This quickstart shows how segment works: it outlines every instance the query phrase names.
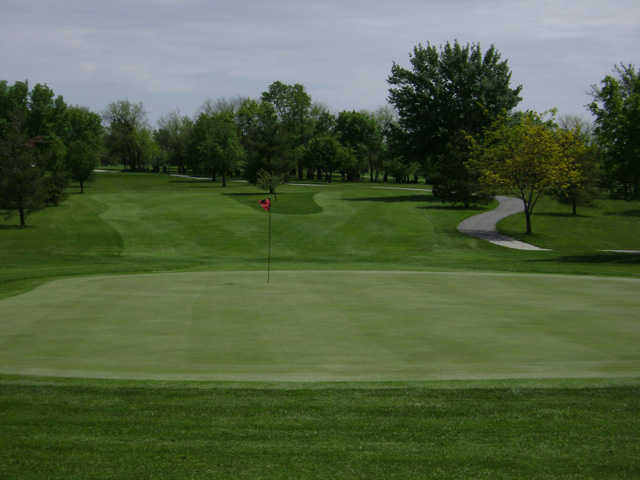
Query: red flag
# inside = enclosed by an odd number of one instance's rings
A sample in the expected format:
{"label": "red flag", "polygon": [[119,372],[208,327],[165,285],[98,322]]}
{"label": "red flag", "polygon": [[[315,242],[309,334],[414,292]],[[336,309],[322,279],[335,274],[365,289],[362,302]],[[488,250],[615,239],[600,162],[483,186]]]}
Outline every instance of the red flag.
{"label": "red flag", "polygon": [[265,211],[269,211],[270,209],[271,202],[269,198],[265,198],[267,199],[264,199],[259,202],[261,206]]}

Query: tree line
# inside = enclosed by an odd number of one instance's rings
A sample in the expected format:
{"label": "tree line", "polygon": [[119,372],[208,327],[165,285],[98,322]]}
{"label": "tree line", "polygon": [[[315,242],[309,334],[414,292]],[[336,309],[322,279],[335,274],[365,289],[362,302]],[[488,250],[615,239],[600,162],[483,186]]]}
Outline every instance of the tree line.
{"label": "tree line", "polygon": [[640,198],[640,77],[633,66],[620,65],[597,86],[592,86],[592,103],[587,107],[596,119],[593,125],[575,116],[556,117],[554,112],[518,111],[523,86],[512,86],[508,62],[493,45],[484,52],[477,43],[463,45],[456,41],[439,47],[419,44],[412,51],[408,68],[394,63],[387,79],[389,85],[388,106],[371,111],[332,111],[322,104],[314,103],[303,85],[274,82],[257,98],[237,98],[206,101],[193,118],[175,111],[160,117],[156,129],[151,128],[142,104],[121,100],[112,103],[99,115],[77,106],[69,106],[46,85],[37,85],[30,90],[27,82],[0,82],[0,209],[19,211],[21,226],[27,211],[59,202],[69,179],[79,181],[81,189],[96,164],[122,164],[128,170],[176,171],[183,174],[208,177],[226,186],[229,177],[240,176],[273,192],[290,178],[322,180],[418,182],[419,178],[430,184],[435,198],[465,205],[485,201],[498,191],[514,193],[524,200],[528,233],[531,229],[531,214],[540,195],[548,193],[571,205],[574,213],[601,188],[625,199]]}

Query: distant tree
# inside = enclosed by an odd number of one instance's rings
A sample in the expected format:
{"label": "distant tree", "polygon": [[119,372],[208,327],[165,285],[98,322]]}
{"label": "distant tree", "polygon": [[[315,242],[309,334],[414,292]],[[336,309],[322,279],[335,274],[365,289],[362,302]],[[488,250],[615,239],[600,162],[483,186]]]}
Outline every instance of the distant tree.
{"label": "distant tree", "polygon": [[349,165],[344,165],[348,181],[359,180],[361,172],[368,168],[373,182],[375,172],[379,171],[381,167],[382,135],[374,116],[368,112],[362,111],[343,111],[338,114],[336,122],[335,131],[342,145],[352,150],[354,161]]}
{"label": "distant tree", "polygon": [[579,182],[579,174],[574,174],[576,161],[575,156],[579,154],[577,149],[564,142],[570,137],[558,135],[558,131],[544,121],[540,114],[531,111],[523,114],[519,122],[514,124],[503,119],[496,121],[485,133],[481,141],[477,141],[469,135],[471,157],[466,166],[479,178],[480,184],[489,190],[501,190],[517,195],[524,203],[527,234],[532,234],[531,217],[538,200],[543,193],[552,191],[569,177]]}
{"label": "distant tree", "polygon": [[226,112],[227,113],[236,114],[242,105],[249,97],[236,96],[228,98],[208,99],[198,108],[198,115],[202,113],[209,115]]}
{"label": "distant tree", "polygon": [[571,204],[573,215],[577,215],[577,205],[590,205],[597,194],[597,186],[599,182],[599,172],[597,158],[597,149],[591,140],[587,123],[564,117],[558,122],[561,128],[556,132],[563,159],[559,166],[555,176],[556,182],[551,192],[559,202]]}
{"label": "distant tree", "polygon": [[5,120],[0,137],[0,209],[9,211],[18,210],[20,226],[25,227],[27,214],[34,210],[41,208],[46,202],[47,192],[42,155],[37,148],[38,138],[29,138],[25,132],[24,120],[19,113],[11,119]]}
{"label": "distant tree", "polygon": [[602,80],[600,88],[594,85],[592,89],[593,102],[589,106],[590,111],[595,115],[595,134],[604,156],[604,170],[611,192],[622,196],[627,199],[640,198],[640,75],[632,64],[627,66],[621,64],[615,67],[616,76],[608,75]]}
{"label": "distant tree", "polygon": [[66,106],[62,97],[55,97],[53,91],[45,85],[37,84],[30,92],[28,82],[15,82],[14,86],[9,86],[6,81],[0,81],[0,209],[18,212],[21,226],[25,226],[28,213],[42,207],[48,203],[55,204],[61,199],[67,182],[67,175],[62,163],[66,147],[60,135],[61,128],[61,118],[64,114]]}
{"label": "distant tree", "polygon": [[333,134],[327,133],[326,134],[314,136],[307,144],[304,152],[306,164],[324,174],[325,180],[330,183],[332,181],[333,173],[341,167],[341,163],[345,158],[344,148]]}
{"label": "distant tree", "polygon": [[237,125],[231,112],[224,111],[210,114],[201,113],[195,123],[193,138],[195,150],[204,164],[208,165],[211,171],[221,174],[222,179],[222,186],[226,188],[226,178],[239,167],[239,163],[244,157],[244,150],[241,144]]}
{"label": "distant tree", "polygon": [[309,138],[311,127],[310,117],[312,104],[311,98],[305,90],[304,86],[300,84],[288,85],[277,80],[269,86],[268,90],[262,93],[262,101],[272,104],[281,124],[280,132],[281,140],[286,147],[283,153],[290,156],[295,164],[298,178],[303,179],[302,152],[301,148]]}
{"label": "distant tree", "polygon": [[296,167],[295,160],[289,151],[290,147],[287,137],[286,128],[279,119],[272,103],[263,101],[250,100],[244,102],[236,115],[236,119],[240,132],[240,140],[246,152],[245,176],[252,183],[256,183],[259,171],[264,170],[273,176],[286,180],[290,172]]}
{"label": "distant tree", "polygon": [[67,148],[65,159],[66,165],[71,174],[71,178],[80,183],[80,192],[84,193],[84,183],[88,180],[98,163],[103,151],[103,129],[100,116],[83,107],[68,107],[65,113],[65,141]]}
{"label": "distant tree", "polygon": [[191,139],[191,135],[193,128],[193,121],[187,116],[181,115],[179,111],[174,111],[161,117],[158,121],[158,128],[155,132],[154,137],[157,143],[165,153],[167,164],[177,167],[179,173],[185,174],[188,162],[189,146]]}
{"label": "distant tree", "polygon": [[270,195],[274,195],[275,198],[277,198],[277,191],[278,187],[286,181],[285,177],[283,175],[274,173],[264,169],[260,169],[257,173],[256,180],[256,185],[262,188],[267,191]]}
{"label": "distant tree", "polygon": [[[415,47],[410,58],[411,68],[407,69],[394,63],[387,81],[390,85],[388,101],[397,109],[400,131],[394,133],[393,149],[396,155],[402,155],[407,163],[419,162],[432,177],[428,180],[434,185],[434,195],[447,200],[468,203],[475,190],[472,178],[464,165],[468,152],[461,152],[460,131],[466,135],[477,136],[500,115],[513,109],[520,101],[521,86],[510,88],[511,74],[507,63],[493,45],[483,55],[479,44],[461,45],[456,40],[453,44],[447,43],[439,49],[428,43],[426,47],[420,44]],[[450,156],[453,149],[456,154]]]}
{"label": "distant tree", "polygon": [[145,170],[146,161],[150,158],[147,139],[147,134],[142,132],[150,129],[145,111],[142,103],[132,103],[127,100],[119,100],[108,105],[103,114],[103,118],[108,125],[105,140],[107,151],[110,156],[132,170]]}

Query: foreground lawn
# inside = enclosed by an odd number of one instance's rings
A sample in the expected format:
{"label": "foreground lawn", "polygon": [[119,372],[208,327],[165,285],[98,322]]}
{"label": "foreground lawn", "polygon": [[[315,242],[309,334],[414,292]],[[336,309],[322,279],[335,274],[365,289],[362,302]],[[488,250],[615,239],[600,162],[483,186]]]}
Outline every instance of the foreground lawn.
{"label": "foreground lawn", "polygon": [[515,383],[510,386],[450,384],[406,385],[262,385],[255,389],[245,385],[50,380],[0,376],[0,478],[59,479],[131,478],[142,479],[280,478],[445,479],[493,478],[507,479],[631,479],[640,477],[640,389],[637,382],[593,386],[577,383],[572,386]]}
{"label": "foreground lawn", "polygon": [[269,285],[264,272],[211,272],[81,277],[58,280],[25,294],[0,300],[0,372],[138,378],[187,378],[247,380],[415,380],[442,378],[574,377],[640,375],[640,279],[529,274],[451,272],[301,271],[273,271]]}

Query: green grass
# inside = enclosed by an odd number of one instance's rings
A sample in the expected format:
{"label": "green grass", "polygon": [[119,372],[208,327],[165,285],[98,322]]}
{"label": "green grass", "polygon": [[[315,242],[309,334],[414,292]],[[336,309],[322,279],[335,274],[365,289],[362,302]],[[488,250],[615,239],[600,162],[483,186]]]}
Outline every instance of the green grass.
{"label": "green grass", "polygon": [[[499,229],[503,233],[545,248],[549,248],[572,255],[578,252],[590,252],[595,255],[601,250],[640,250],[640,201],[605,200],[603,199],[595,200],[593,205],[578,207],[577,216],[571,215],[571,207],[544,197],[536,207],[532,219],[533,235],[524,234],[525,219],[523,214],[508,217],[499,223]],[[626,256],[636,267],[640,266],[640,257],[632,257]],[[614,263],[612,254],[601,254],[603,259],[609,258]]]}
{"label": "green grass", "polygon": [[640,477],[640,389],[636,380],[604,387],[578,383],[572,386],[518,383],[507,386],[475,384],[453,388],[448,385],[342,384],[304,385],[235,385],[204,383],[173,383],[1,378],[0,409],[3,413],[0,441],[0,478],[55,479],[134,478],[138,479],[285,478],[328,478],[467,479],[471,478],[532,479],[631,479]]}
{"label": "green grass", "polygon": [[[264,268],[266,252],[266,213],[259,209],[257,200],[264,195],[253,186],[233,182],[225,190],[217,183],[158,175],[105,173],[96,175],[96,180],[82,196],[74,190],[62,205],[35,213],[28,220],[30,226],[23,230],[15,228],[16,218],[0,221],[0,297],[21,293],[54,278],[65,276],[112,273],[201,270],[255,270]],[[337,183],[318,187],[284,186],[274,204],[273,223],[273,265],[274,269],[419,270],[500,271],[638,276],[637,257],[601,254],[596,250],[616,245],[633,246],[638,236],[631,230],[624,241],[604,243],[600,240],[606,235],[624,237],[629,218],[621,215],[600,216],[579,234],[582,243],[575,249],[547,252],[526,252],[507,249],[459,234],[455,229],[460,220],[480,210],[455,208],[434,200],[429,193],[378,189],[369,184],[349,185]],[[560,241],[565,237],[561,230],[559,234],[545,233]],[[620,207],[622,211],[634,211],[635,205]],[[559,219],[569,226],[574,219]]]}
{"label": "green grass", "polygon": [[518,274],[310,271],[276,271],[267,286],[264,272],[212,272],[90,277],[59,280],[23,295],[0,300],[4,318],[0,323],[0,372],[141,378],[177,378],[263,380],[421,380],[439,378],[492,378],[627,376],[640,374],[640,296],[640,279]]}
{"label": "green grass", "polygon": [[[639,256],[601,253],[599,249],[638,249],[638,203],[601,201],[578,217],[560,215],[568,208],[545,200],[537,207],[533,237],[521,236],[522,220],[514,216],[500,224],[502,231],[554,250],[522,253],[458,234],[455,227],[462,219],[482,210],[456,208],[435,201],[428,192],[377,189],[375,185],[284,186],[273,207],[273,283],[264,285],[267,215],[256,202],[265,195],[254,187],[234,182],[224,190],[219,184],[160,175],[104,173],[81,196],[73,191],[62,205],[32,214],[27,230],[15,229],[16,219],[0,220],[0,372],[77,376],[71,379],[0,375],[0,478],[576,478],[638,478],[640,474],[640,408],[638,296]],[[152,382],[149,378],[229,379],[235,382]],[[88,376],[129,377],[137,380],[90,380]],[[423,382],[430,378],[468,379],[463,381]]]}

